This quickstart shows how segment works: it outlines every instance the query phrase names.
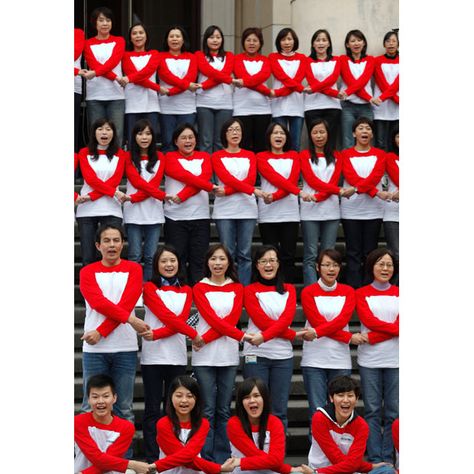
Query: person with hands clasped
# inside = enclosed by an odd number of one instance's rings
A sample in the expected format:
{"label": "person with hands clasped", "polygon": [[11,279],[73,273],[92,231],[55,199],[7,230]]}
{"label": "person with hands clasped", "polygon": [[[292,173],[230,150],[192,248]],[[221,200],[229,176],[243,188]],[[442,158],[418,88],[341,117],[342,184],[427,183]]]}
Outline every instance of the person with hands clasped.
{"label": "person with hands clasped", "polygon": [[257,376],[261,378],[270,389],[272,401],[272,413],[279,417],[287,430],[287,406],[289,397],[293,367],[293,354],[292,341],[297,337],[302,337],[307,330],[295,331],[289,328],[296,312],[296,291],[294,286],[284,282],[283,275],[281,270],[279,253],[276,247],[269,245],[258,246],[253,258],[252,271],[252,283],[244,288],[244,305],[249,317],[247,332],[252,336],[245,342],[243,351],[244,359],[243,373],[245,377]]}
{"label": "person with hands clasped", "polygon": [[121,259],[121,253],[124,243],[124,237],[121,228],[110,224],[105,224],[98,229],[96,236],[96,245],[102,256],[102,260],[83,267],[79,276],[79,286],[86,305],[83,340],[83,356],[82,360],[84,387],[82,411],[89,410],[86,382],[90,376],[100,373],[109,374],[113,378],[117,392],[117,400],[113,408],[117,415],[133,422],[132,406],[138,346],[136,332],[141,333],[150,328],[144,321],[136,317],[134,308],[142,291],[142,270],[140,264]]}
{"label": "person with hands clasped", "polygon": [[209,427],[209,422],[202,416],[202,403],[199,385],[195,379],[186,375],[182,375],[173,380],[169,389],[165,416],[160,419],[157,424],[157,443],[160,448],[160,459],[156,460],[154,464],[158,472],[166,471],[170,474],[195,474],[202,472],[209,474],[217,474],[221,472],[230,472],[234,469],[231,458],[220,465],[201,458],[199,454],[205,442]]}
{"label": "person with hands clasped", "polygon": [[193,287],[194,302],[199,312],[199,321],[196,329],[203,341],[202,345],[194,344],[191,361],[194,373],[200,385],[204,403],[204,415],[210,423],[209,433],[202,454],[206,459],[221,463],[230,456],[230,449],[226,433],[226,425],[231,413],[230,408],[232,393],[239,363],[239,343],[247,336],[236,326],[241,316],[243,304],[243,286],[239,283],[232,258],[227,248],[221,243],[212,245],[206,255],[205,277]]}
{"label": "person with hands clasped", "polygon": [[149,329],[139,334],[143,338],[141,356],[141,369],[143,380],[145,407],[143,419],[143,431],[145,455],[148,462],[152,462],[159,457],[159,449],[156,443],[156,424],[159,418],[164,415],[164,406],[161,410],[162,401],[166,402],[170,384],[175,377],[186,372],[187,360],[186,335],[197,345],[203,342],[195,330],[187,324],[192,301],[192,289],[184,283],[178,255],[173,247],[166,245],[158,248],[153,258],[153,273],[150,281],[144,284],[143,297],[145,312],[145,323],[149,325]]}
{"label": "person with hands clasped", "polygon": [[188,264],[189,282],[193,285],[202,278],[205,261],[204,257],[209,245],[210,231],[209,192],[223,193],[223,187],[215,185],[211,182],[212,171],[211,160],[208,153],[195,150],[198,138],[197,133],[192,125],[187,122],[178,126],[173,134],[173,140],[178,150],[166,153],[165,178],[165,191],[169,198],[164,207],[165,219],[165,242],[172,245],[177,249],[184,270]]}

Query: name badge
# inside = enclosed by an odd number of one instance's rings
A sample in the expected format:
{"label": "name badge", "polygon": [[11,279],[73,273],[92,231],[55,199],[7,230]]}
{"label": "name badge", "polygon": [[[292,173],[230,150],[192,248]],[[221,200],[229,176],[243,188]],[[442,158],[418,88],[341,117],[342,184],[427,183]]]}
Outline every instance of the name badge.
{"label": "name badge", "polygon": [[245,358],[245,364],[256,364],[257,362],[257,356],[255,355],[246,355]]}

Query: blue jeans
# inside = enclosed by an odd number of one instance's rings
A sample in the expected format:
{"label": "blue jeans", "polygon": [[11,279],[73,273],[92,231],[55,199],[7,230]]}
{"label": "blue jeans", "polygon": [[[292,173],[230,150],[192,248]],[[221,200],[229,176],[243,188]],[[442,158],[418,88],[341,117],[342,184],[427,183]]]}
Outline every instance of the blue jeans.
{"label": "blue jeans", "polygon": [[95,245],[95,238],[98,227],[103,224],[112,224],[120,227],[122,224],[122,219],[115,216],[93,216],[89,217],[78,217],[76,218],[78,225],[80,236],[81,253],[83,266],[96,261],[100,258]]}
{"label": "blue jeans", "polygon": [[160,119],[161,136],[162,140],[162,146],[161,151],[164,153],[171,151],[175,149],[175,145],[172,140],[172,136],[174,131],[179,124],[184,123],[189,123],[194,126],[196,121],[196,113],[175,115],[177,114],[166,114],[160,113],[159,119]]}
{"label": "blue jeans", "polygon": [[203,413],[210,423],[210,429],[204,446],[201,453],[204,458],[217,463],[221,464],[231,456],[230,446],[226,431],[227,422],[231,415],[231,407],[232,395],[238,366],[194,366],[193,370],[200,387],[204,403],[204,408]]}
{"label": "blue jeans", "polygon": [[301,134],[304,121],[304,117],[294,116],[280,116],[278,117],[273,117],[273,121],[279,124],[283,125],[288,129],[290,133],[291,143],[290,149],[298,151],[300,150]]}
{"label": "blue jeans", "polygon": [[[347,100],[345,101],[341,101],[342,110],[341,117],[342,149],[353,147],[355,143],[352,130],[352,126],[356,119],[363,116],[373,120],[373,111],[370,103],[364,104],[355,104]],[[374,129],[372,133],[376,133]]]}
{"label": "blue jeans", "polygon": [[197,107],[197,118],[199,137],[199,149],[210,154],[223,148],[220,137],[223,123],[232,117],[232,109],[213,109],[205,107]]}
{"label": "blue jeans", "polygon": [[100,100],[86,100],[87,108],[88,128],[91,133],[91,128],[95,120],[103,118],[113,121],[116,127],[118,142],[121,148],[123,140],[124,123],[125,103],[125,99],[121,99],[117,100],[104,101]]}
{"label": "blue jeans", "polygon": [[323,407],[329,402],[328,391],[328,382],[335,377],[344,375],[351,376],[351,369],[331,369],[312,367],[302,367],[304,385],[309,404],[309,410],[310,430],[312,417],[318,407]]}
{"label": "blue jeans", "polygon": [[226,245],[235,263],[237,263],[239,280],[245,286],[251,283],[251,251],[253,234],[256,223],[256,219],[216,219],[215,223],[217,227],[220,242]]}
{"label": "blue jeans", "polygon": [[380,466],[380,467],[373,469],[370,472],[369,470],[370,474],[396,474],[396,472],[394,468],[390,466]]}
{"label": "blue jeans", "polygon": [[304,285],[306,286],[316,282],[318,277],[315,266],[318,254],[318,243],[321,238],[320,251],[331,248],[334,248],[336,243],[339,224],[339,219],[334,220],[320,221],[301,221],[302,234],[304,246],[303,249],[303,271]]}
{"label": "blue jeans", "polygon": [[245,363],[243,369],[244,378],[251,377],[259,377],[265,382],[269,389],[271,397],[272,408],[271,412],[281,420],[287,433],[288,426],[287,411],[291,385],[291,379],[293,371],[293,357],[288,359],[280,359],[274,360],[262,357],[257,357],[257,364],[249,364]]}
{"label": "blue jeans", "polygon": [[152,266],[153,256],[158,246],[161,229],[161,224],[137,225],[139,224],[125,224],[128,242],[128,260],[140,263],[142,255],[142,239],[143,241],[143,252],[144,270],[143,275],[144,281],[149,281],[152,275]]}
{"label": "blue jeans", "polygon": [[158,119],[159,113],[157,112],[152,112],[148,113],[125,113],[125,135],[127,144],[127,148],[130,152],[131,144],[133,140],[132,134],[133,128],[136,122],[141,119],[146,119],[150,121],[155,134],[155,138],[158,139],[159,132],[159,128],[158,124],[159,118]]}
{"label": "blue jeans", "polygon": [[392,136],[393,132],[399,125],[399,120],[374,120],[375,129],[374,133],[375,137],[375,146],[389,152],[394,151],[392,148]]}
{"label": "blue jeans", "polygon": [[364,403],[364,417],[368,424],[370,430],[367,445],[367,456],[369,462],[375,463],[384,461],[394,463],[394,449],[392,437],[392,423],[399,415],[399,368],[368,368],[359,366],[359,371],[361,379],[361,383],[362,395]]}

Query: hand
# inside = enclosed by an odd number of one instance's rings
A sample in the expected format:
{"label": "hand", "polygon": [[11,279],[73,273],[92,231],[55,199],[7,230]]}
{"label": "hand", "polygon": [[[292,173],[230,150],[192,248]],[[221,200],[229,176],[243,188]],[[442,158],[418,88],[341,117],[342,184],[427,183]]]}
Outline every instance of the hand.
{"label": "hand", "polygon": [[94,70],[84,70],[83,77],[88,80],[92,79],[97,76]]}
{"label": "hand", "polygon": [[261,190],[262,189],[255,188],[254,190],[254,194],[255,196],[260,198],[264,198],[264,197],[266,193]]}
{"label": "hand", "polygon": [[250,340],[256,335],[253,333],[245,333],[241,341],[241,342],[245,341],[250,342]]}
{"label": "hand", "polygon": [[312,88],[308,85],[303,89],[303,93],[311,94],[313,93]]}
{"label": "hand", "polygon": [[138,335],[142,337],[144,339],[148,341],[153,341],[153,332],[151,328],[147,330],[139,333]]}
{"label": "hand", "polygon": [[263,196],[265,204],[271,204],[273,201],[273,194],[271,193],[265,193],[264,198]]}
{"label": "hand", "polygon": [[130,82],[127,76],[122,76],[124,77],[117,77],[115,80],[123,87],[124,87]]}
{"label": "hand", "polygon": [[307,332],[303,335],[303,340],[308,341],[312,341],[317,338],[317,334],[314,328],[307,328]]}
{"label": "hand", "polygon": [[372,465],[372,469],[375,469],[384,466],[388,466],[393,467],[393,464],[386,462],[381,462],[377,463],[373,463]]}
{"label": "hand", "polygon": [[127,322],[128,322],[138,334],[143,333],[149,330],[150,326],[144,322],[144,321],[133,315],[130,315]]}
{"label": "hand", "polygon": [[243,79],[239,78],[240,79],[234,79],[236,78],[232,79],[232,85],[233,85],[240,88],[244,86]]}
{"label": "hand", "polygon": [[385,201],[390,201],[391,197],[391,193],[390,193],[386,191],[378,191],[376,195],[376,196]]}
{"label": "hand", "polygon": [[305,464],[301,464],[300,469],[301,467],[301,472],[303,472],[303,474],[312,474],[314,473],[313,469],[308,466]]}
{"label": "hand", "polygon": [[371,98],[369,102],[374,105],[377,106],[379,106],[382,102],[382,101],[379,96],[379,98],[373,98],[375,97]]}
{"label": "hand", "polygon": [[202,347],[205,345],[205,342],[202,337],[198,334],[197,334],[193,340],[192,338],[192,343],[193,347],[201,348]]}
{"label": "hand", "polygon": [[223,197],[225,196],[225,190],[223,186],[219,186],[215,185],[214,184],[213,191],[216,196]]}
{"label": "hand", "polygon": [[100,333],[96,330],[91,330],[86,332],[82,335],[81,340],[83,340],[89,344],[94,345],[98,343],[101,337]]}
{"label": "hand", "polygon": [[182,201],[180,197],[176,195],[172,197],[172,202],[176,204],[181,204]]}
{"label": "hand", "polygon": [[202,85],[198,83],[191,82],[189,86],[188,85],[188,90],[192,91],[190,92],[194,92],[198,89],[201,89],[202,87]]}
{"label": "hand", "polygon": [[348,199],[354,194],[355,194],[355,189],[354,187],[350,187],[348,188],[341,188],[339,192],[339,195]]}
{"label": "hand", "polygon": [[271,98],[275,98],[276,97],[276,93],[275,93],[274,89],[270,89],[269,95]]}
{"label": "hand", "polygon": [[316,200],[312,194],[302,191],[299,194],[303,201],[308,202],[314,201]]}
{"label": "hand", "polygon": [[392,200],[396,202],[399,202],[399,191],[398,189],[393,193],[392,194]]}
{"label": "hand", "polygon": [[160,85],[159,94],[162,95],[169,95],[169,89],[165,87],[161,86]]}
{"label": "hand", "polygon": [[83,196],[79,195],[75,202],[76,204],[80,204],[91,200],[91,197],[89,195],[85,195]]}
{"label": "hand", "polygon": [[340,92],[339,90],[337,97],[341,100],[346,100],[348,96],[347,96],[346,92],[341,90]]}
{"label": "hand", "polygon": [[221,466],[221,472],[231,472],[236,468],[234,467],[240,466],[240,458],[230,457],[232,458],[227,459]]}
{"label": "hand", "polygon": [[151,465],[145,462],[130,460],[127,467],[132,470],[133,470],[138,474],[148,474],[152,473],[151,466],[154,466],[156,470],[156,468],[155,464]]}
{"label": "hand", "polygon": [[363,339],[364,343],[370,343],[368,336],[368,333],[361,333],[361,335]]}
{"label": "hand", "polygon": [[249,339],[248,340],[249,343],[253,345],[258,346],[264,342],[264,339],[261,333],[256,333],[258,334],[255,334]]}
{"label": "hand", "polygon": [[298,331],[296,331],[295,339],[303,339],[305,334],[309,331],[306,328]]}
{"label": "hand", "polygon": [[131,200],[130,196],[118,190],[117,190],[114,195],[115,198],[121,203],[126,202],[124,201],[129,201]]}
{"label": "hand", "polygon": [[350,342],[351,344],[358,345],[365,344],[366,342],[361,333],[354,333],[351,337]]}
{"label": "hand", "polygon": [[173,201],[173,197],[175,196],[168,194],[166,194],[164,200],[164,201],[168,201],[169,202]]}

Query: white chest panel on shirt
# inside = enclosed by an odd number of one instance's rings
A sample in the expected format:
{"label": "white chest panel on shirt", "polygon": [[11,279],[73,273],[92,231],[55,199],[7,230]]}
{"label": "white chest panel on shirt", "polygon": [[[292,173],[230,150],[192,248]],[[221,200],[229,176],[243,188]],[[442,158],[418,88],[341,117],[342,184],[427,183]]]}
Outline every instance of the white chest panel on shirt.
{"label": "white chest panel on shirt", "polygon": [[149,55],[133,56],[130,57],[131,61],[134,65],[137,70],[138,71],[142,70],[148,63],[151,57],[151,54],[147,54]]}
{"label": "white chest panel on shirt", "polygon": [[373,155],[367,155],[369,156],[357,157],[350,157],[350,161],[354,169],[359,176],[363,178],[367,178],[373,170],[377,160],[377,157]]}
{"label": "white chest panel on shirt", "polygon": [[217,315],[221,318],[225,317],[232,311],[236,294],[234,291],[230,292],[211,291],[206,293],[205,295],[210,305]]}
{"label": "white chest panel on shirt", "polygon": [[315,62],[311,63],[311,67],[313,75],[317,80],[321,81],[325,79],[333,73],[337,61],[328,61],[326,62]]}
{"label": "white chest panel on shirt", "polygon": [[247,178],[249,171],[250,166],[250,162],[249,158],[223,157],[222,162],[227,171],[237,179],[241,181]]}
{"label": "white chest panel on shirt", "polygon": [[366,62],[356,63],[349,61],[349,66],[352,74],[355,79],[358,79],[363,73],[365,69],[367,63]]}
{"label": "white chest panel on shirt", "polygon": [[283,70],[289,77],[293,79],[295,76],[298,70],[300,64],[300,60],[285,60],[279,59],[278,62],[280,66]]}
{"label": "white chest panel on shirt", "polygon": [[348,455],[347,454],[354,440],[354,438],[351,434],[345,433],[339,433],[335,431],[331,430],[330,429],[330,433],[332,438],[344,455]]}
{"label": "white chest panel on shirt", "polygon": [[101,452],[106,452],[109,447],[117,440],[121,433],[114,431],[110,430],[106,430],[100,429],[94,426],[89,426],[88,430],[91,437],[95,442],[97,446]]}
{"label": "white chest panel on shirt", "polygon": [[398,297],[396,296],[380,295],[382,296],[367,296],[366,299],[368,305],[375,317],[382,321],[386,322],[391,323],[395,321],[399,313],[399,304]]}
{"label": "white chest panel on shirt", "polygon": [[220,71],[224,68],[226,59],[225,57],[214,57],[214,61],[210,62],[208,61],[211,66],[215,69]]}
{"label": "white chest panel on shirt", "polygon": [[172,291],[164,291],[157,288],[156,293],[160,298],[165,306],[172,312],[177,315],[181,314],[186,301],[186,294]]}
{"label": "white chest panel on shirt", "polygon": [[396,162],[398,169],[399,167],[399,160],[395,160],[395,164]]}
{"label": "white chest panel on shirt", "polygon": [[256,296],[262,309],[266,314],[269,317],[274,320],[277,320],[285,309],[287,301],[289,296],[289,291],[282,294],[275,291],[271,291],[267,292],[257,292]]}
{"label": "white chest panel on shirt", "polygon": [[166,63],[168,68],[171,72],[173,74],[181,79],[187,74],[189,67],[190,59],[180,59],[166,58]]}
{"label": "white chest panel on shirt", "polygon": [[381,66],[382,71],[388,83],[388,84],[392,84],[396,78],[399,74],[399,64],[387,63],[383,63]]}
{"label": "white chest panel on shirt", "polygon": [[249,75],[254,75],[258,73],[259,73],[262,68],[263,64],[263,60],[254,61],[250,61],[244,60],[243,62],[244,66],[247,71]]}
{"label": "white chest panel on shirt", "polygon": [[93,45],[91,45],[91,49],[97,61],[103,64],[111,57],[114,48],[117,43],[114,41],[109,43],[104,43]]}
{"label": "white chest panel on shirt", "polygon": [[105,297],[115,304],[118,304],[121,298],[129,278],[129,272],[96,272],[95,275],[96,281],[102,292]]}
{"label": "white chest panel on shirt", "polygon": [[149,182],[156,174],[156,172],[159,166],[159,161],[155,163],[151,173],[146,169],[147,163],[148,165],[148,160],[144,160],[140,162],[141,168],[141,172],[140,176],[146,181]]}
{"label": "white chest panel on shirt", "polygon": [[[269,452],[270,442],[270,433],[271,432],[267,431],[265,433],[265,438],[263,450],[266,454],[267,453]],[[255,444],[258,448],[259,437],[259,433],[257,432],[252,432],[252,436]]]}
{"label": "white chest panel on shirt", "polygon": [[92,159],[93,154],[87,156],[89,164],[94,171],[98,178],[104,181],[108,180],[115,172],[119,161],[118,157],[114,155],[110,162],[106,155],[99,155],[98,159],[94,161]]}
{"label": "white chest panel on shirt", "polygon": [[327,164],[326,158],[322,157],[318,157],[318,163],[314,163],[309,159],[308,159],[313,172],[322,182],[328,183],[331,179],[335,171],[335,167],[334,163]]}
{"label": "white chest panel on shirt", "polygon": [[346,297],[344,296],[318,296],[314,298],[316,306],[318,310],[321,314],[327,321],[331,321],[340,314],[342,310],[345,303]]}
{"label": "white chest panel on shirt", "polygon": [[205,159],[194,159],[190,160],[182,159],[178,159],[178,161],[183,168],[187,171],[191,173],[196,176],[200,176],[202,172],[202,164],[204,160]]}
{"label": "white chest panel on shirt", "polygon": [[267,161],[273,169],[279,174],[285,178],[288,179],[291,173],[293,165],[293,160],[289,158],[279,158],[275,159],[271,158]]}

